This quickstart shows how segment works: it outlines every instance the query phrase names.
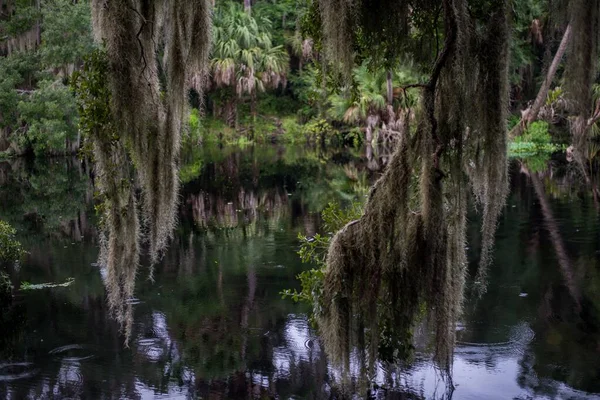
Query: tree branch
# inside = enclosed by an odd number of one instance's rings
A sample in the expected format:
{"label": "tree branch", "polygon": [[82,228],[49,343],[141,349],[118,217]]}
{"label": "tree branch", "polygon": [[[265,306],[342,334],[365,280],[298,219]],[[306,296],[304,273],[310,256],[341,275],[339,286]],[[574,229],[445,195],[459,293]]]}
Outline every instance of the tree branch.
{"label": "tree branch", "polygon": [[522,117],[518,124],[509,132],[509,137],[513,138],[522,134],[528,125],[536,120],[540,110],[545,102],[548,95],[548,92],[561,61],[567,49],[571,35],[571,26],[568,25],[563,35],[561,42],[538,93],[533,105],[522,112]]}

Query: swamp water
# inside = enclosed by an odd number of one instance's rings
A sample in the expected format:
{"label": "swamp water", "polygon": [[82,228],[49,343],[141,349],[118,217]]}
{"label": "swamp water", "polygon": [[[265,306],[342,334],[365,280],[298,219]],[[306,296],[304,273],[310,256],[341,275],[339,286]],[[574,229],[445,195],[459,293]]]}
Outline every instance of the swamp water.
{"label": "swamp water", "polygon": [[[310,267],[301,263],[297,255],[299,234],[312,235],[320,231],[320,212],[330,202],[348,203],[364,196],[386,157],[368,161],[362,154],[339,150],[313,151],[300,147],[260,146],[246,149],[208,148],[184,156],[178,229],[166,255],[154,271],[154,282],[148,281],[147,261],[139,268],[134,299],[129,299],[133,310],[132,333],[127,346],[108,310],[102,271],[97,265],[98,246],[92,184],[84,167],[75,159],[51,159],[31,164],[21,160],[0,163],[0,218],[16,227],[28,255],[11,277],[18,290],[11,307],[2,311],[0,323],[0,399],[102,398],[319,399],[337,398],[341,382],[348,391],[365,392],[365,375],[358,356],[351,358],[349,377],[329,363],[316,331],[310,326],[307,306],[282,299],[280,291],[300,286],[294,276]],[[600,399],[600,205],[570,165],[559,161],[545,166],[511,163],[511,193],[499,224],[494,257],[486,293],[479,301],[466,295],[464,315],[458,324],[458,341],[453,362],[453,392],[426,354],[417,351],[412,361],[400,367],[379,363],[372,378],[371,398],[389,399],[451,398],[456,399]],[[476,267],[480,239],[477,213],[469,213],[470,272]],[[416,339],[426,342],[427,333],[421,332]],[[43,283],[63,284],[46,288]]]}

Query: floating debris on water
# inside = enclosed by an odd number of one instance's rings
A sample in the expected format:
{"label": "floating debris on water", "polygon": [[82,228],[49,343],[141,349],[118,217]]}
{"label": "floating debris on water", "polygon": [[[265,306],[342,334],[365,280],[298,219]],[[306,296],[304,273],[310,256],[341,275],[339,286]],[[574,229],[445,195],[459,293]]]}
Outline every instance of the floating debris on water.
{"label": "floating debris on water", "polygon": [[28,290],[37,290],[51,288],[63,287],[67,287],[71,285],[75,280],[74,278],[70,277],[63,283],[54,283],[50,282],[48,283],[32,284],[29,282],[25,281],[21,283],[20,289],[25,291]]}

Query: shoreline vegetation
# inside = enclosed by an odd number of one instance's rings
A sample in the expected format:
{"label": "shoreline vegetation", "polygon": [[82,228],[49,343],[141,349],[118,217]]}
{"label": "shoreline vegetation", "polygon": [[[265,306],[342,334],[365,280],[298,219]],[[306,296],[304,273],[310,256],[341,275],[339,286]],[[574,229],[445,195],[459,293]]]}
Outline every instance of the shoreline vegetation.
{"label": "shoreline vegetation", "polygon": [[[355,146],[365,143],[395,141],[391,121],[401,115],[412,121],[419,107],[419,89],[427,74],[413,59],[404,57],[392,68],[385,68],[371,56],[359,56],[352,71],[346,74],[333,67],[324,57],[324,45],[311,2],[259,0],[252,4],[251,12],[234,1],[215,2],[212,48],[205,77],[194,76],[189,89],[189,113],[184,119],[184,145],[192,146],[208,142],[243,145],[254,143],[330,143]],[[49,156],[78,154],[85,145],[85,138],[78,126],[79,122],[71,75],[82,68],[84,58],[96,48],[92,33],[91,9],[88,1],[48,0],[39,3],[23,1],[9,2],[10,13],[0,15],[0,159],[24,155]],[[528,141],[517,137],[527,133],[527,125],[544,122],[550,135],[544,138],[545,150],[564,151],[573,138],[553,133],[569,130],[570,110],[564,88],[570,75],[561,70],[569,53],[566,49],[573,36],[570,31],[548,24],[554,17],[543,0],[520,2],[513,10],[512,41],[509,67],[512,116],[507,123],[511,133],[510,156],[541,150],[539,140]],[[597,105],[587,122],[595,134],[600,109]],[[599,104],[600,88],[596,82],[592,89],[594,104]],[[195,83],[199,78],[206,81],[204,91]]]}

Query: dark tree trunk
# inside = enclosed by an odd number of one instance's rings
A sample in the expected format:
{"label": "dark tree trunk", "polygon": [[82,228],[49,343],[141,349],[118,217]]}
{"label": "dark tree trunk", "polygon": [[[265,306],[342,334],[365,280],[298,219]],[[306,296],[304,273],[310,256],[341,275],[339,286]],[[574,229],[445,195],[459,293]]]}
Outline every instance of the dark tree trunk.
{"label": "dark tree trunk", "polygon": [[393,98],[393,90],[392,71],[388,69],[386,77],[387,85],[387,103],[392,106]]}
{"label": "dark tree trunk", "polygon": [[233,97],[227,100],[226,99],[225,110],[225,115],[226,123],[229,127],[234,128],[238,127],[237,126],[237,102],[235,98],[236,97]]}

